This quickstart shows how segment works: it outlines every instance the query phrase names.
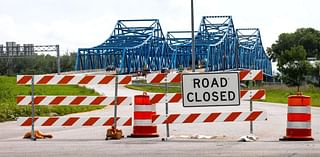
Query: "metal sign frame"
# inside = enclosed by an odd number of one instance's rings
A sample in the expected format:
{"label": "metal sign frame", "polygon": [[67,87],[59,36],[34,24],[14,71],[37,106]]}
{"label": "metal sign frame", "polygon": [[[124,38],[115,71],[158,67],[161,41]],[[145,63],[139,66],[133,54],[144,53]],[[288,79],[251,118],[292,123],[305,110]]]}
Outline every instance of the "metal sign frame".
{"label": "metal sign frame", "polygon": [[[183,107],[202,107],[219,106],[239,106],[240,104],[240,82],[239,73],[237,72],[217,72],[213,73],[187,73],[182,75],[181,84],[182,97],[182,101]],[[214,75],[218,74],[220,75],[223,74],[236,74],[237,76],[237,86],[235,87],[237,92],[237,93],[234,94],[238,97],[236,99],[237,103],[235,104],[231,104],[215,105],[217,104],[211,105],[186,105],[185,99],[184,82],[184,77],[190,75]]]}

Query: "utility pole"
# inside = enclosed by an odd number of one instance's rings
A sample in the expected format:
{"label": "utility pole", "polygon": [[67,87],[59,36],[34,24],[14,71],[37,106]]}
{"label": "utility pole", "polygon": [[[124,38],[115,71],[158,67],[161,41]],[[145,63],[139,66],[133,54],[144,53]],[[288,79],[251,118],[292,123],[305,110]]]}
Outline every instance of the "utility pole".
{"label": "utility pole", "polygon": [[192,29],[191,27],[192,32],[191,30],[192,36],[192,50],[191,48],[192,56],[192,72],[195,72],[195,44],[194,29],[194,13],[193,4],[193,0],[191,0],[191,25]]}

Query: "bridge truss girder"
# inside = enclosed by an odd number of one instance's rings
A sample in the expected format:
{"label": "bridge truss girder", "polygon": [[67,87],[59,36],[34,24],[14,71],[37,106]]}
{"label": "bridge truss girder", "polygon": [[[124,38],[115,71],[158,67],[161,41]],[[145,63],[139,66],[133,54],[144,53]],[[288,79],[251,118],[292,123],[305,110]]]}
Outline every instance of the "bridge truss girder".
{"label": "bridge truss girder", "polygon": [[261,39],[260,30],[257,28],[241,28],[236,30],[239,42],[239,49],[238,47],[239,55],[239,68],[246,69],[262,69],[264,73],[265,74],[271,76],[272,74],[272,68],[271,61],[268,56],[267,56],[263,47]]}
{"label": "bridge truss girder", "polygon": [[[87,69],[95,69],[104,68],[111,65],[121,70],[120,73],[128,73],[140,71],[147,67],[150,70],[156,71],[166,67],[172,69],[184,67],[186,68],[191,67],[191,31],[180,31],[168,32],[166,40],[162,32],[159,20],[155,19],[146,19],[144,20],[119,20],[116,25],[110,37],[104,43],[92,48],[79,48],[76,65],[76,70]],[[197,67],[201,66],[205,67],[206,71],[216,71],[242,69],[262,69],[264,73],[271,76],[272,74],[271,62],[263,48],[259,29],[255,28],[235,29],[231,16],[203,16],[198,30],[195,34],[195,50],[196,61],[195,63]],[[136,27],[129,24],[133,22],[148,22],[151,24],[141,26],[141,24]]]}
{"label": "bridge truss girder", "polygon": [[[129,73],[143,70],[145,68],[152,70],[159,70],[163,67],[166,67],[169,59],[166,54],[165,47],[165,39],[158,19],[144,19],[142,20],[119,20],[116,25],[110,37],[106,41],[99,45],[95,47],[91,48],[80,48],[78,51],[76,69],[80,70],[83,69],[95,69],[104,68],[108,66],[112,66],[116,68],[119,68],[121,73]],[[140,26],[142,25],[148,25],[146,26]]]}

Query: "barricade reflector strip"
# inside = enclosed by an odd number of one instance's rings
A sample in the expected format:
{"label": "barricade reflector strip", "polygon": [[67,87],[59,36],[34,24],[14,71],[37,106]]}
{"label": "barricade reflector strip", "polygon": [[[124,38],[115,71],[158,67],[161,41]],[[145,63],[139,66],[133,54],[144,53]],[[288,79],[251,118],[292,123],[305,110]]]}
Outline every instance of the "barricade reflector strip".
{"label": "barricade reflector strip", "polygon": [[266,98],[266,93],[264,89],[260,89],[256,90],[240,90],[240,94],[241,100],[262,100]]}
{"label": "barricade reflector strip", "polygon": [[288,120],[287,125],[287,129],[293,128],[300,129],[307,129],[311,128],[311,122],[289,122]]}
{"label": "barricade reflector strip", "polygon": [[311,113],[311,109],[310,106],[288,106],[288,113]]}
{"label": "barricade reflector strip", "polygon": [[146,111],[149,112],[147,111],[152,112],[150,111],[156,112],[156,105],[154,104],[152,105],[134,105],[134,111],[137,112],[142,112]]}
{"label": "barricade reflector strip", "polygon": [[152,120],[151,119],[137,120],[135,118],[134,122],[134,126],[152,126]]}
{"label": "barricade reflector strip", "polygon": [[176,103],[181,102],[182,98],[182,94],[180,93],[167,93],[167,97],[166,96],[166,95],[162,93],[156,94],[151,93],[150,95],[149,93],[150,98],[150,102],[151,104],[160,103],[165,103],[167,99],[168,103]]}
{"label": "barricade reflector strip", "polygon": [[[114,123],[114,118],[112,117],[88,117],[80,116],[74,117],[76,116],[72,117],[35,117],[35,123],[34,121],[35,126],[58,126],[56,127],[65,126],[73,127],[90,126],[112,126]],[[132,124],[132,118],[130,117],[117,117],[117,125],[120,126],[131,126]],[[17,121],[18,125],[21,126],[31,126],[32,124],[32,118],[30,117],[19,117]]]}
{"label": "barricade reflector strip", "polygon": [[[170,83],[180,83],[181,81],[181,73],[167,73],[169,74],[161,73],[151,73],[153,74],[148,74],[146,78],[147,79],[147,83],[167,83],[165,82]],[[167,82],[165,79],[167,75]]]}
{"label": "barricade reflector strip", "polygon": [[[167,73],[169,74],[161,73],[151,73],[153,74],[148,74],[146,78],[147,79],[147,83],[167,83],[165,82],[172,83],[177,83],[181,82],[181,73]],[[243,71],[239,71],[239,76],[241,81],[252,80],[263,80],[263,74],[262,70],[241,70]],[[166,75],[167,77],[167,81],[165,81]]]}
{"label": "barricade reflector strip", "polygon": [[[47,85],[53,85],[57,84],[62,85],[69,85],[76,84],[74,85],[81,84],[114,84],[115,82],[115,76],[113,75],[34,75],[34,84]],[[17,75],[17,84],[24,85],[29,85],[31,84],[32,76],[30,75]],[[118,80],[119,84],[131,84],[133,78],[129,75],[118,75]]]}
{"label": "barricade reflector strip", "polygon": [[240,71],[240,79],[241,81],[250,80],[263,80],[263,74],[262,70],[244,70]]}
{"label": "barricade reflector strip", "polygon": [[[160,103],[166,103],[166,98],[169,104],[170,103],[178,103],[182,101],[182,94],[180,93],[167,93],[167,98],[164,93],[159,93],[153,94],[155,93],[150,93],[149,96],[150,96],[150,100],[151,104]],[[266,93],[264,89],[260,89],[256,90],[240,90],[240,94],[241,100],[262,100],[266,98]]]}
{"label": "barricade reflector strip", "polygon": [[[51,106],[62,105],[73,105],[71,106],[85,105],[98,106],[98,105],[102,106],[113,105],[115,104],[114,99],[114,97],[100,96],[34,96],[34,104],[37,105],[47,105]],[[18,96],[16,97],[17,103],[17,105],[31,105],[32,103],[32,96]],[[120,105],[130,105],[132,102],[131,97],[126,97],[121,96],[117,97],[117,104]]]}
{"label": "barricade reflector strip", "polygon": [[198,123],[219,122],[231,122],[252,121],[260,121],[267,120],[267,113],[263,111],[253,111],[251,112],[231,112],[223,113],[225,112],[209,113],[200,113],[180,114],[169,114],[168,116],[164,115],[156,115],[152,117],[153,124],[169,124],[190,123]]}

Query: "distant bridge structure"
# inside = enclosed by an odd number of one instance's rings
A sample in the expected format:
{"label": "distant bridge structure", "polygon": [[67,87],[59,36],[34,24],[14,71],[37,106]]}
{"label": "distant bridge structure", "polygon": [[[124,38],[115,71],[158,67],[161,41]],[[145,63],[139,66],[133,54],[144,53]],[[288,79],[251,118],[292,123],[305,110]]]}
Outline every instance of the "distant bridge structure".
{"label": "distant bridge structure", "polygon": [[[145,19],[143,20],[119,20],[116,25],[110,37],[104,42],[96,47],[88,48],[79,48],[77,57],[76,68],[78,70],[96,69],[105,68],[109,66],[119,68],[121,73],[128,73],[140,71],[146,69],[156,71],[165,67],[170,69],[183,68],[187,68],[191,67],[191,47],[192,43],[191,35],[191,31],[169,31],[165,39],[158,19]],[[196,67],[203,68],[207,71],[218,71],[244,69],[262,69],[266,75],[272,76],[271,62],[264,50],[262,45],[260,32],[258,28],[253,28],[235,29],[231,16],[203,16],[199,28],[195,33],[195,41]]]}
{"label": "distant bridge structure", "polygon": [[76,67],[77,70],[95,69],[105,68],[108,66],[112,66],[116,68],[120,68],[120,73],[129,73],[139,71],[144,69],[142,68],[147,68],[151,70],[158,70],[165,66],[169,59],[167,55],[164,50],[166,45],[165,38],[160,25],[159,20],[155,19],[145,19],[141,20],[118,20],[118,21],[110,37],[106,41],[99,45],[92,48],[79,48],[77,56]]}
{"label": "distant bridge structure", "polygon": [[262,44],[260,32],[261,31],[257,28],[239,28],[241,29],[236,29],[238,39],[239,47],[238,51],[239,53],[239,68],[246,69],[263,69],[264,73],[271,76],[272,74],[272,67],[271,62],[269,58],[266,54]]}
{"label": "distant bridge structure", "polygon": [[[199,29],[195,34],[195,42],[196,66],[200,67],[203,66],[206,68],[206,71],[215,71],[237,69],[236,62],[236,50],[237,40],[233,23],[231,16],[204,16],[201,21]],[[169,52],[170,51],[174,57],[175,63],[169,67],[173,68],[179,66],[190,67],[191,63],[191,43],[192,39],[189,37],[180,37],[181,35],[186,33],[191,34],[191,32],[179,31],[173,32],[168,32],[167,40],[170,48]]]}

